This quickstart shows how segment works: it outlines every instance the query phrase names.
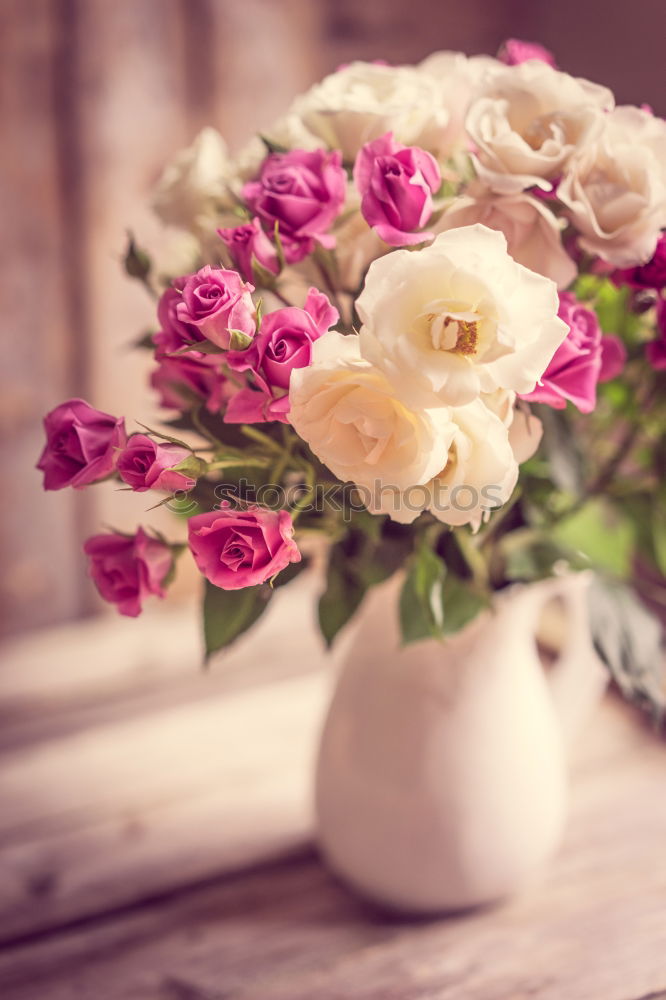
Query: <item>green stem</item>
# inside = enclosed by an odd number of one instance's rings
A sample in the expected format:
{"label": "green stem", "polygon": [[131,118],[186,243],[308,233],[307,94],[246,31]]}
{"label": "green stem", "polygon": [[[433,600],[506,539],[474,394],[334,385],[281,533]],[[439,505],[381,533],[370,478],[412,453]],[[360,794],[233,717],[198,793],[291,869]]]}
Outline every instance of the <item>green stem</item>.
{"label": "green stem", "polygon": [[267,449],[275,453],[282,454],[284,450],[282,446],[276,442],[270,437],[251,425],[243,424],[240,428],[241,432],[247,437],[260,444]]}

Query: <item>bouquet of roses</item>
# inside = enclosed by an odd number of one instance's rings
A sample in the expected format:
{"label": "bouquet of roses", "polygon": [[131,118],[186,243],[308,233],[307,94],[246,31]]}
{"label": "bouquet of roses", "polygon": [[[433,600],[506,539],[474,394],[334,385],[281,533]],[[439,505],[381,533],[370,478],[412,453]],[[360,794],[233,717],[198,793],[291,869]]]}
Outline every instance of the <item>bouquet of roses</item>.
{"label": "bouquet of roses", "polygon": [[[543,47],[510,40],[495,59],[439,51],[415,67],[356,62],[341,68],[295,100],[286,115],[231,159],[219,134],[208,128],[164,171],[153,204],[163,222],[182,233],[190,256],[186,274],[164,276],[131,240],[125,267],[157,297],[157,330],[140,343],[156,357],[151,383],[167,413],[164,429],[128,432],[124,421],[74,399],[46,416],[47,443],[39,463],[46,489],[77,488],[114,476],[134,492],[156,491],[188,524],[187,546],[141,528],[132,537],[115,532],[94,536],[85,545],[97,589],[124,614],[137,615],[147,594],[163,596],[179,555],[187,548],[205,580],[204,616],[207,653],[226,645],[255,622],[279,585],[293,579],[307,561],[309,535],[325,536],[327,571],[318,609],[322,632],[329,643],[357,609],[367,589],[402,569],[401,624],[404,641],[445,636],[465,626],[503,586],[593,564],[618,579],[636,578],[654,607],[666,607],[666,529],[660,509],[666,426],[666,123],[645,107],[616,106],[610,89],[560,71]],[[616,590],[605,606],[600,650],[632,695],[656,703],[644,650],[633,648],[618,624],[634,601]]]}

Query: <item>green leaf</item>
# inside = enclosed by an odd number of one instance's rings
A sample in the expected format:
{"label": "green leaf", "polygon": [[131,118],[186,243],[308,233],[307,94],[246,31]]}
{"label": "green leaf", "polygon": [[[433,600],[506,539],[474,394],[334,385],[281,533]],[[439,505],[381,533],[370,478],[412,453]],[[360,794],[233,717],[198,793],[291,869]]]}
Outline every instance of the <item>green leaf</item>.
{"label": "green leaf", "polygon": [[163,432],[155,430],[137,420],[138,425],[150,434],[161,440],[167,441],[167,442],[178,445],[191,451],[190,447],[187,443],[180,439],[163,433]]}
{"label": "green leaf", "polygon": [[288,152],[288,148],[281,144],[276,142],[263,134],[259,134],[259,137],[265,146],[269,154],[282,153]]}
{"label": "green leaf", "polygon": [[[259,288],[274,289],[276,282],[276,275],[265,267],[254,257],[252,259],[252,270],[255,287]],[[259,326],[259,318],[256,325]]]}
{"label": "green leaf", "polygon": [[610,672],[625,698],[650,714],[657,726],[663,726],[666,713],[666,672],[664,668],[663,635],[661,625],[627,587],[607,583],[598,578],[592,582],[589,592],[590,624],[596,652]]}
{"label": "green leaf", "polygon": [[530,528],[522,528],[504,535],[498,545],[498,550],[504,561],[504,576],[509,581],[533,581],[551,576],[559,563],[565,568],[580,569],[590,565],[587,559],[556,540]]}
{"label": "green leaf", "polygon": [[471,621],[482,611],[490,605],[489,595],[479,592],[470,582],[462,580],[449,572],[445,577],[442,588],[443,629],[444,635],[450,635],[459,631]]}
{"label": "green leaf", "polygon": [[151,260],[147,253],[136,245],[133,233],[128,230],[127,237],[128,241],[123,261],[125,270],[128,275],[146,283],[151,271]]}
{"label": "green leaf", "polygon": [[310,560],[306,557],[303,557],[300,562],[291,563],[284,569],[275,575],[269,582],[273,589],[277,589],[290,583],[305,570],[309,567]]}
{"label": "green leaf", "polygon": [[225,353],[225,349],[216,344],[211,341],[204,340],[191,343],[184,346],[173,352],[167,353],[165,357],[174,358],[189,354],[194,351],[207,355],[215,355]]}
{"label": "green leaf", "polygon": [[208,463],[194,454],[191,454],[173,467],[171,471],[176,471],[193,479],[198,479],[206,473],[208,467]]}
{"label": "green leaf", "polygon": [[577,497],[582,495],[585,476],[583,459],[575,441],[570,422],[565,411],[557,411],[544,404],[537,404],[532,407],[542,422],[544,429],[542,448],[548,459],[551,478],[556,487],[568,494]]}
{"label": "green leaf", "polygon": [[227,647],[252,626],[264,612],[274,592],[269,586],[263,585],[236,590],[224,590],[215,586],[206,580],[203,607],[203,620],[206,662],[214,652]]}
{"label": "green leaf", "polygon": [[351,618],[360,605],[369,585],[359,578],[345,552],[343,544],[338,543],[331,548],[327,573],[326,587],[320,598],[318,606],[318,615],[319,625],[327,646],[330,647],[339,631]]}
{"label": "green leaf", "polygon": [[445,565],[426,542],[422,542],[414,556],[401,591],[399,605],[400,625],[403,643],[408,643],[427,638],[441,638],[443,634],[442,587],[446,573]]}
{"label": "green leaf", "polygon": [[630,571],[635,539],[634,529],[629,519],[602,498],[594,498],[587,502],[582,508],[572,515],[564,518],[552,528],[552,538],[566,548],[577,551],[587,557],[594,566],[607,571],[619,577],[626,577]]}
{"label": "green leaf", "polygon": [[252,343],[252,338],[240,330],[232,329],[228,331],[230,336],[229,343],[229,350],[241,351],[246,350]]}

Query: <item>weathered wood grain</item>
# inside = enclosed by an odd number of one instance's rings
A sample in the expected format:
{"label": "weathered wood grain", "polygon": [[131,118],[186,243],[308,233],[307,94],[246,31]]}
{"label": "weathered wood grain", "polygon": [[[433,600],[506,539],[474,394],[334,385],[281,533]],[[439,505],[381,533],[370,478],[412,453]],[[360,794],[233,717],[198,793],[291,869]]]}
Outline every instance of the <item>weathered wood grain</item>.
{"label": "weathered wood grain", "polygon": [[[506,905],[429,922],[407,922],[376,913],[335,882],[310,852],[273,859],[251,871],[230,875],[17,948],[0,955],[0,995],[7,1000],[204,1000],[429,1000],[632,1000],[663,995],[666,988],[666,800],[663,794],[666,749],[612,698],[596,718],[577,759],[571,822],[565,846],[542,882]],[[270,829],[259,807],[268,786],[248,785],[247,796],[257,807],[251,831],[263,830],[270,844]],[[272,744],[264,765],[271,774],[283,763]],[[220,827],[220,854],[224,854],[225,830]],[[273,710],[262,717],[270,729]],[[259,704],[246,702],[255,717]]]}

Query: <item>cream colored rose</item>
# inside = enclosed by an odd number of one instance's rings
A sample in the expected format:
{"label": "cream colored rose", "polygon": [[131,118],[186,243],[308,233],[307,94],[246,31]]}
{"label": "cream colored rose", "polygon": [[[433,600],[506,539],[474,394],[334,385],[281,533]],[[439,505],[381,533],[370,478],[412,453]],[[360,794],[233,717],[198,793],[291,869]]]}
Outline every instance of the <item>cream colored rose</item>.
{"label": "cream colored rose", "polygon": [[313,344],[313,358],[311,367],[293,370],[290,385],[290,422],[301,438],[307,442],[316,456],[343,482],[351,481],[363,487],[372,494],[377,487],[395,487],[399,492],[416,483],[426,483],[444,462],[455,430],[449,418],[449,408],[413,410],[400,400],[395,388],[383,373],[359,357],[358,338],[329,331]]}
{"label": "cream colored rose", "polygon": [[487,407],[499,417],[509,432],[509,442],[511,446],[517,463],[521,464],[534,455],[540,443],[543,433],[543,427],[541,421],[531,412],[527,403],[521,401],[516,406],[516,394],[508,390],[500,389],[490,394],[482,394],[480,398]]}
{"label": "cream colored rose", "polygon": [[467,57],[462,52],[440,51],[430,55],[419,64],[418,69],[433,79],[439,89],[441,103],[448,113],[449,118],[440,147],[440,153],[446,155],[454,154],[458,149],[467,148],[468,141],[465,129],[465,118],[470,105],[493,74],[499,70],[503,70],[504,65],[494,58],[486,56]]}
{"label": "cream colored rose", "polygon": [[439,86],[431,77],[410,66],[387,66],[357,61],[328,76],[294,101],[289,113],[299,119],[308,132],[322,140],[329,148],[342,150],[344,161],[352,163],[362,145],[391,131],[397,140],[407,145],[418,145],[432,152],[439,150],[445,136],[449,116],[442,103]]}
{"label": "cream colored rose", "polygon": [[430,511],[440,522],[454,526],[470,524],[476,529],[492,510],[504,504],[510,498],[518,478],[518,467],[509,438],[509,431],[498,415],[479,399],[470,404],[448,410],[454,431],[446,458],[435,476],[423,486],[414,485],[403,491],[383,491],[380,504],[371,505],[373,512],[387,514],[401,523],[410,523],[424,510]]}
{"label": "cream colored rose", "polygon": [[164,223],[182,228],[196,233],[201,229],[207,230],[223,209],[231,207],[232,202],[229,196],[228,183],[232,169],[224,140],[214,128],[204,128],[197,136],[191,146],[183,149],[165,169],[153,193],[152,206],[157,215]]}
{"label": "cream colored rose", "polygon": [[587,251],[618,267],[630,267],[648,260],[653,254],[662,228],[666,226],[666,121],[634,107],[619,107],[605,118],[603,133],[596,142],[573,159],[558,190],[558,197],[567,208],[569,217],[581,235],[580,245]]}
{"label": "cream colored rose", "polygon": [[521,393],[531,391],[569,330],[557,314],[559,302],[555,283],[515,262],[509,255],[504,235],[479,224],[442,233],[429,246],[417,251],[398,250],[372,263],[356,307],[363,324],[360,334],[362,355],[385,371],[404,397],[422,405],[444,404],[459,406],[473,401],[480,393],[505,388]]}
{"label": "cream colored rose", "polygon": [[551,279],[562,289],[566,288],[577,276],[576,266],[563,247],[561,239],[561,224],[551,210],[538,199],[522,192],[514,195],[497,195],[478,183],[470,186],[466,194],[451,200],[440,219],[432,228],[438,232],[478,223],[503,233],[507,241],[508,252],[518,263]]}
{"label": "cream colored rose", "polygon": [[504,194],[516,193],[534,185],[547,190],[562,173],[572,156],[597,138],[603,128],[603,112],[613,107],[613,95],[608,89],[558,71],[545,63],[532,60],[491,75],[481,94],[471,105],[466,120],[467,131],[476,149],[475,162],[478,175],[491,189]]}

